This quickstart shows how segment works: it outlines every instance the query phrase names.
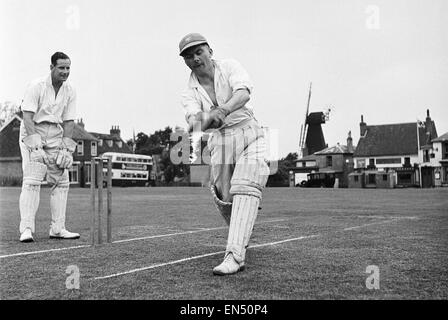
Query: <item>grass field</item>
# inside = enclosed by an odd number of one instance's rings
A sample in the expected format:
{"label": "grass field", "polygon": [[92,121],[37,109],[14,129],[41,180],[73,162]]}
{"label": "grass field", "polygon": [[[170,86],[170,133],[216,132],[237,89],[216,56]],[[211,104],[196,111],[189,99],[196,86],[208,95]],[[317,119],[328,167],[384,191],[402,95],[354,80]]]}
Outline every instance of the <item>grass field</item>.
{"label": "grass field", "polygon": [[[389,190],[270,188],[265,190],[263,201],[248,252],[246,270],[235,275],[224,277],[213,276],[211,269],[222,261],[227,235],[226,225],[216,211],[207,188],[113,188],[113,243],[90,247],[89,189],[72,189],[69,195],[67,226],[69,230],[81,233],[80,240],[52,240],[47,237],[50,220],[48,188],[42,189],[40,206],[36,219],[35,243],[20,243],[18,231],[19,218],[18,203],[20,188],[0,188],[0,299],[249,299],[287,300],[292,299],[448,299],[448,193],[446,189],[399,189]],[[76,266],[80,273],[80,289],[66,289],[67,266]],[[379,289],[367,289],[365,280],[371,275],[365,271],[370,264],[379,267]]]}

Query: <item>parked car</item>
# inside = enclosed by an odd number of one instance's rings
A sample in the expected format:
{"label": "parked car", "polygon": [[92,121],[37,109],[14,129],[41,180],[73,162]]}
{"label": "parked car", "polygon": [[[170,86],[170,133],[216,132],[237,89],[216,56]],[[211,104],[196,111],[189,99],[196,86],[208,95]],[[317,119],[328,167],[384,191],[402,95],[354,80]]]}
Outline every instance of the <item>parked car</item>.
{"label": "parked car", "polygon": [[303,181],[300,183],[300,187],[312,187],[333,188],[335,183],[335,175],[332,173],[322,173],[316,172],[318,173],[312,173],[308,174],[308,179],[307,181]]}

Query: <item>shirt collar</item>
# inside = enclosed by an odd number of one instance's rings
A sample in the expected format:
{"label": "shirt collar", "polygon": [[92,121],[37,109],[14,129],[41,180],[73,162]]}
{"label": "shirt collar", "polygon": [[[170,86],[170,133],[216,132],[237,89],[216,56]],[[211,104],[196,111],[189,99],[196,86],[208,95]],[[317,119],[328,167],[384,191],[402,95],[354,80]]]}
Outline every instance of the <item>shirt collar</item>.
{"label": "shirt collar", "polygon": [[46,81],[46,82],[48,86],[52,86],[51,74],[47,76]]}
{"label": "shirt collar", "polygon": [[[200,84],[196,75],[193,71],[192,71],[190,75],[189,83],[189,87],[192,88],[197,88],[201,85]],[[214,63],[215,71],[215,75],[213,76],[217,77],[218,76],[219,68],[217,63],[216,60],[212,59],[213,65]]]}

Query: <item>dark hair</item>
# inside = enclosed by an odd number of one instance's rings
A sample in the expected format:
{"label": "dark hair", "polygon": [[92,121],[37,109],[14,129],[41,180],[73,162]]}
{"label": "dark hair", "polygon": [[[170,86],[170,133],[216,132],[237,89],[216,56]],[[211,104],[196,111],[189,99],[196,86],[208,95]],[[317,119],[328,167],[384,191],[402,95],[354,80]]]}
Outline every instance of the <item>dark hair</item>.
{"label": "dark hair", "polygon": [[51,64],[54,66],[56,66],[58,58],[59,59],[70,59],[65,53],[61,52],[55,52],[51,57]]}

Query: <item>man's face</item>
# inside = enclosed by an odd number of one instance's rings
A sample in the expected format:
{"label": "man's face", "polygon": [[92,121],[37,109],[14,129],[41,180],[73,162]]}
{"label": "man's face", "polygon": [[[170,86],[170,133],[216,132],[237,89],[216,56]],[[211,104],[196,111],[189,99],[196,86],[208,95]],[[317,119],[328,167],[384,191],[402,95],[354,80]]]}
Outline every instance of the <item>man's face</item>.
{"label": "man's face", "polygon": [[70,73],[70,67],[71,63],[70,59],[58,59],[56,65],[54,66],[52,65],[50,66],[52,79],[57,82],[62,82],[67,80]]}
{"label": "man's face", "polygon": [[202,45],[198,45],[187,49],[183,55],[184,60],[187,66],[194,72],[200,72],[205,69],[212,65],[212,59],[211,61],[213,51],[208,45],[204,44]]}

